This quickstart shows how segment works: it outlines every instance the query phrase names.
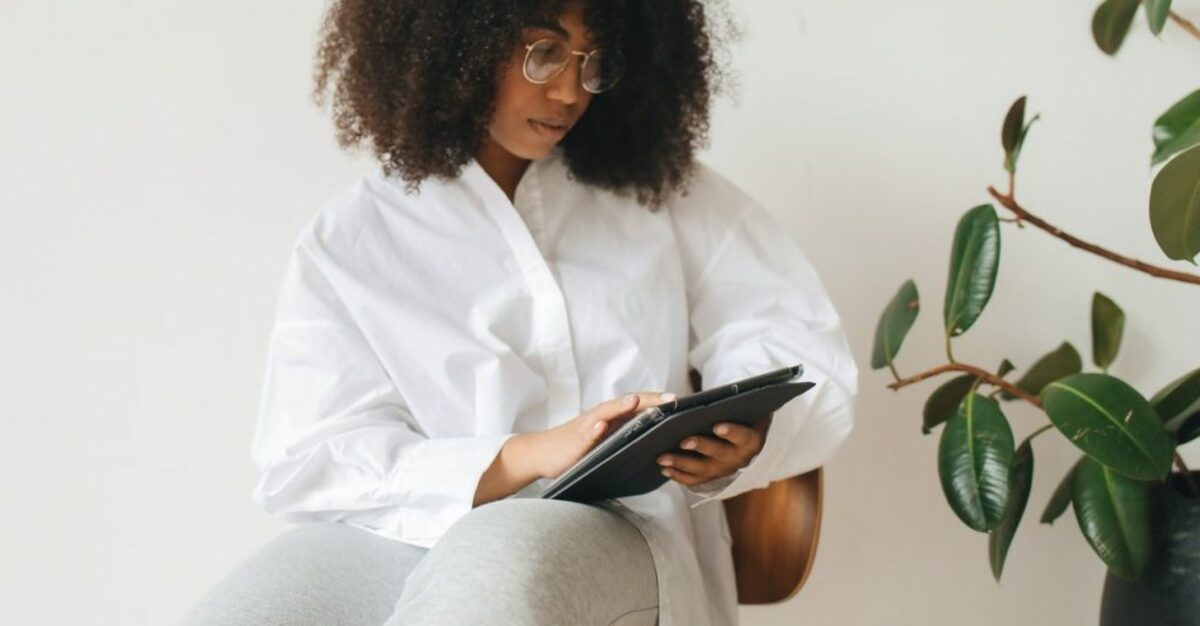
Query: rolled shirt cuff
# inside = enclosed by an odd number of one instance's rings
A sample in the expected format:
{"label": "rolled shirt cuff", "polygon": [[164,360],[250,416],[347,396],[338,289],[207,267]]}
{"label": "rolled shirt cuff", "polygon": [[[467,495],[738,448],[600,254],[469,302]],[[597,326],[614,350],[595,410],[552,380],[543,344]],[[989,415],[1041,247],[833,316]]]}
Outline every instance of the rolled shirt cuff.
{"label": "rolled shirt cuff", "polygon": [[470,511],[482,475],[490,466],[503,446],[516,432],[502,435],[427,439],[417,444],[417,449],[395,473],[393,483],[398,486],[402,504],[401,527],[401,540],[415,545],[431,548],[450,526]]}

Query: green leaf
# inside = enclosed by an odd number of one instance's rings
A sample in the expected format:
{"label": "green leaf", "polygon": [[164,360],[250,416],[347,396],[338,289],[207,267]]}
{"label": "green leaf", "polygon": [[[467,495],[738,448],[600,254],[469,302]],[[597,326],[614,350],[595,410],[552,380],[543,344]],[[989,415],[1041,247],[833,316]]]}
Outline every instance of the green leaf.
{"label": "green leaf", "polygon": [[1052,524],[1070,506],[1072,495],[1072,483],[1075,470],[1088,457],[1084,456],[1076,462],[1062,479],[1049,500],[1040,520],[1044,524]]}
{"label": "green leaf", "polygon": [[1192,410],[1200,410],[1200,367],[1177,378],[1153,395],[1149,401],[1164,423],[1169,422]]}
{"label": "green leaf", "polygon": [[1005,151],[1005,169],[1011,173],[1015,173],[1016,159],[1016,154],[1019,150],[1019,144],[1021,133],[1024,123],[1024,111],[1027,97],[1023,95],[1014,101],[1006,115],[1002,128],[1002,145]]}
{"label": "green leaf", "polygon": [[956,228],[952,250],[944,309],[944,319],[947,336],[952,337],[960,335],[970,328],[982,312],[991,296],[997,275],[1000,252],[1000,235],[999,224],[993,205],[985,204],[973,208],[963,215]]}
{"label": "green leaf", "polygon": [[1178,445],[1182,445],[1200,437],[1200,410],[1189,415],[1181,416],[1178,420],[1174,432],[1175,440]]}
{"label": "green leaf", "polygon": [[973,529],[984,532],[994,529],[1003,517],[1009,497],[1009,473],[1014,451],[1014,441],[1011,427],[996,402],[974,392],[962,402],[956,415],[947,421],[940,440],[938,468],[943,491],[952,509],[963,522]]}
{"label": "green leaf", "polygon": [[1030,441],[1027,437],[1016,450],[1013,457],[1010,472],[1008,503],[1000,523],[989,535],[989,559],[994,578],[1000,580],[1006,557],[1026,507],[1030,495],[1034,464],[1034,458]]}
{"label": "green leaf", "polygon": [[1193,418],[1195,413],[1200,412],[1200,367],[1171,382],[1152,397],[1149,402],[1170,432],[1174,434],[1177,443],[1182,444],[1195,438],[1194,433],[1181,431],[1185,420]]}
{"label": "green leaf", "polygon": [[1041,115],[1036,115],[1026,124],[1024,120],[1026,97],[1022,96],[1011,105],[1003,123],[1001,137],[1005,153],[1005,161],[1004,166],[1007,171],[1015,174],[1017,162],[1027,133],[1032,124],[1039,119]]}
{"label": "green leaf", "polygon": [[1156,35],[1160,34],[1168,18],[1171,5],[1171,0],[1144,0],[1145,11],[1150,30]]}
{"label": "green leaf", "polygon": [[[1017,387],[1035,396],[1039,394],[1047,384],[1062,377],[1082,372],[1082,360],[1076,349],[1068,342],[1064,342],[1058,348],[1042,357],[1032,365],[1016,383]],[[1013,399],[1017,396],[1002,391],[1001,396],[1005,399]]]}
{"label": "green leaf", "polygon": [[1043,118],[1041,113],[1033,115],[1024,127],[1021,128],[1021,136],[1016,141],[1016,150],[1013,151],[1013,170],[1015,175],[1016,167],[1016,157],[1021,156],[1021,149],[1025,147],[1025,136],[1030,133],[1030,128],[1033,127],[1033,123]]}
{"label": "green leaf", "polygon": [[892,364],[907,334],[911,328],[919,312],[920,306],[919,296],[914,281],[910,279],[904,283],[886,307],[878,323],[876,330],[871,365],[873,369],[879,369]]}
{"label": "green leaf", "polygon": [[1016,146],[1019,138],[1019,134],[1024,122],[1024,113],[1026,101],[1026,96],[1023,95],[1014,101],[1006,115],[1002,128],[1002,146],[1006,152],[1011,152]]}
{"label": "green leaf", "polygon": [[1152,133],[1156,150],[1152,156],[1152,166],[1155,166],[1177,153],[1200,143],[1200,89],[1188,95],[1173,105],[1156,120]]}
{"label": "green leaf", "polygon": [[1044,410],[1057,428],[1076,446],[1094,460],[1134,479],[1155,480],[1164,478],[1170,470],[1174,447],[1166,429],[1150,404],[1134,389],[1119,379],[1103,374],[1081,373],[1048,384],[1041,395]]}
{"label": "green leaf", "polygon": [[1085,459],[1075,470],[1072,485],[1072,499],[1077,521],[1083,534],[1098,556],[1117,574],[1127,579],[1136,579],[1142,574],[1151,557],[1153,545],[1149,492],[1146,484],[1126,477],[1090,459]]}
{"label": "green leaf", "polygon": [[1129,30],[1137,10],[1140,0],[1105,0],[1097,9],[1094,14],[1092,24],[1092,31],[1094,39],[1101,50],[1110,55],[1114,55],[1120,48]]}
{"label": "green leaf", "polygon": [[938,387],[929,397],[924,405],[922,433],[929,434],[933,428],[953,417],[958,411],[959,405],[971,390],[978,377],[968,374],[953,378]]}
{"label": "green leaf", "polygon": [[1016,369],[1014,365],[1006,358],[1004,358],[998,369],[997,375],[1002,378],[1008,374]]}
{"label": "green leaf", "polygon": [[1168,258],[1187,261],[1196,264],[1193,259],[1200,251],[1200,145],[1190,148],[1167,163],[1157,174],[1152,185],[1150,197],[1150,222],[1156,241]]}
{"label": "green leaf", "polygon": [[1040,119],[1040,114],[1035,114],[1021,130],[1016,147],[1011,156],[1011,172],[1015,173],[1016,168],[1016,164],[1024,144],[1026,136],[1033,123]]}
{"label": "green leaf", "polygon": [[1092,326],[1093,352],[1095,364],[1105,372],[1115,359],[1120,347],[1125,320],[1125,315],[1122,309],[1106,296],[1099,292],[1095,292],[1091,310]]}

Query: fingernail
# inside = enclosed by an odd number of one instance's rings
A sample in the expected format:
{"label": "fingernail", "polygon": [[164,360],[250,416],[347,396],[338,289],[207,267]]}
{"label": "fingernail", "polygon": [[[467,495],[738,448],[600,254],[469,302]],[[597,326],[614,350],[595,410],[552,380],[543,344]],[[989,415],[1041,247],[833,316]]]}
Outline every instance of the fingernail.
{"label": "fingernail", "polygon": [[669,402],[675,400],[677,396],[673,393],[665,393],[660,396],[660,399],[665,402]]}
{"label": "fingernail", "polygon": [[604,422],[598,422],[594,425],[593,430],[597,431],[601,430],[604,426]]}
{"label": "fingernail", "polygon": [[696,445],[695,441],[691,440],[685,440],[681,446],[683,449],[688,450],[695,449]]}
{"label": "fingernail", "polygon": [[726,435],[729,431],[729,426],[725,424],[716,425],[715,432],[720,435]]}
{"label": "fingernail", "polygon": [[673,461],[670,457],[666,457],[660,460],[660,464],[664,466],[669,466],[673,465]]}
{"label": "fingernail", "polygon": [[626,404],[632,404],[635,402],[637,398],[636,394],[629,394],[624,399]]}
{"label": "fingernail", "polygon": [[670,473],[668,470],[664,469],[661,472],[662,475],[667,477],[669,478],[670,477]]}

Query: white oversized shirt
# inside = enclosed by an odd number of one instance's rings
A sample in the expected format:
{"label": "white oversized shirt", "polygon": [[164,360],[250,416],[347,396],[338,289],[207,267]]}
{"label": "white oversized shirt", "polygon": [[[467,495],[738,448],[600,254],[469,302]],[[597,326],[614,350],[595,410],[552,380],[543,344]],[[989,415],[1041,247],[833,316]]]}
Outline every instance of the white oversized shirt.
{"label": "white oversized shirt", "polygon": [[[335,521],[427,548],[469,510],[480,478],[509,436],[553,428],[603,401],[636,391],[690,392],[688,368],[698,369],[706,388],[799,362],[815,387],[776,411],[761,452],[735,476],[692,490],[670,480],[651,493],[599,503],[629,518],[645,535],[658,573],[660,626],[722,626],[737,623],[737,598],[728,527],[721,500],[824,465],[851,430],[858,373],[837,313],[809,260],[770,214],[722,176],[700,163],[686,194],[677,193],[656,213],[628,197],[572,180],[559,149],[528,167],[511,200],[473,159],[456,179],[427,178],[416,193],[407,193],[403,181],[378,173],[366,176],[317,211],[296,240],[278,298],[251,456],[262,474],[252,496],[261,507],[290,521]],[[541,479],[511,497],[534,497],[550,480]]]}

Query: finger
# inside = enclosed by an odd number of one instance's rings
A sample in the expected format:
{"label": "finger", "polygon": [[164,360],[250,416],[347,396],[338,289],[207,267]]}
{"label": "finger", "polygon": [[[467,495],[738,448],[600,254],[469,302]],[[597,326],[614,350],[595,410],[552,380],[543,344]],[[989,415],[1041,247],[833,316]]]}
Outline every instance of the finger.
{"label": "finger", "polygon": [[759,445],[762,435],[756,430],[750,427],[735,423],[727,422],[722,422],[714,425],[714,433],[719,437],[731,443],[739,448],[755,448]]}
{"label": "finger", "polygon": [[641,395],[636,394],[630,394],[623,397],[610,400],[594,407],[586,415],[590,438],[592,445],[622,426],[635,415],[637,411],[643,408]]}
{"label": "finger", "polygon": [[674,401],[677,397],[676,393],[664,392],[648,392],[644,391],[636,393],[642,398],[640,405],[644,407],[655,406],[667,403]]}
{"label": "finger", "polygon": [[731,473],[734,468],[729,464],[705,457],[693,456],[682,454],[666,454],[660,456],[657,460],[661,467],[673,468],[697,476],[710,478]]}
{"label": "finger", "polygon": [[641,405],[642,398],[637,394],[628,394],[628,395],[606,401],[594,406],[588,413],[594,420],[603,421],[607,421],[629,416],[638,409]]}
{"label": "finger", "polygon": [[680,449],[689,450],[710,458],[718,460],[730,465],[740,458],[739,449],[735,445],[717,437],[697,435],[684,438],[680,443]]}
{"label": "finger", "polygon": [[628,417],[636,411],[651,406],[675,399],[675,394],[652,392],[635,392],[622,397],[611,399],[596,406],[593,410],[593,417],[599,420],[608,421]]}
{"label": "finger", "polygon": [[712,479],[698,476],[685,472],[679,470],[675,468],[662,468],[661,473],[670,479],[688,486],[693,486],[707,482]]}
{"label": "finger", "polygon": [[590,434],[590,442],[594,444],[603,438],[608,429],[608,422],[601,420],[596,420],[593,424],[589,432]]}
{"label": "finger", "polygon": [[667,404],[674,401],[677,397],[676,393],[662,392],[657,392],[654,394],[655,398],[652,404],[657,405]]}

